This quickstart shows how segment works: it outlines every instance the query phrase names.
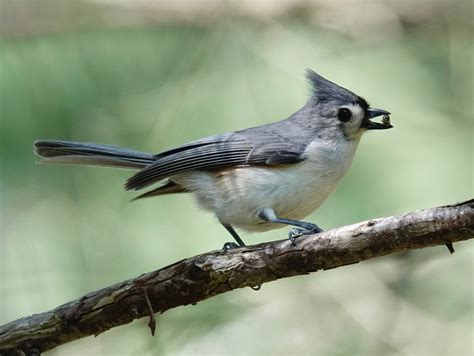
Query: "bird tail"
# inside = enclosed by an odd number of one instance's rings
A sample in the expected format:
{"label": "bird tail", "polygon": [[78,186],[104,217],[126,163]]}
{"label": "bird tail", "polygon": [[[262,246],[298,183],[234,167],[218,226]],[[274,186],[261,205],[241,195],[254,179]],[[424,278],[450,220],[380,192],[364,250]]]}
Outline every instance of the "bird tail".
{"label": "bird tail", "polygon": [[109,145],[84,142],[78,142],[54,140],[39,140],[34,142],[34,152],[43,159],[39,162],[46,163],[73,164],[124,168],[141,169],[152,163],[156,159],[153,154],[142,152],[136,150]]}

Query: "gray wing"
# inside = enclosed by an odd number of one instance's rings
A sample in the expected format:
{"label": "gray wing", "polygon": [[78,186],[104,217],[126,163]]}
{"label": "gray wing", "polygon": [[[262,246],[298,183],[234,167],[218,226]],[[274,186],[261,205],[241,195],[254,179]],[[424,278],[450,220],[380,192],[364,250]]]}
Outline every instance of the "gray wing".
{"label": "gray wing", "polygon": [[293,164],[304,160],[303,153],[308,143],[301,132],[294,132],[290,135],[288,131],[275,129],[275,123],[265,126],[208,137],[156,155],[156,161],[128,179],[125,186],[126,190],[138,190],[176,174],[189,171],[200,171],[214,170],[230,166],[255,165],[270,165]]}

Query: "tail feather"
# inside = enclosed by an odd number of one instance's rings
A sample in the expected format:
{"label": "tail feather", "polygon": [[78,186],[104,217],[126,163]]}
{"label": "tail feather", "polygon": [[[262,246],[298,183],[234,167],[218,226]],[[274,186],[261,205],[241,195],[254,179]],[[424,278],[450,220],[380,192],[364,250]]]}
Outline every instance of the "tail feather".
{"label": "tail feather", "polygon": [[43,158],[40,162],[49,163],[74,164],[126,168],[133,168],[138,169],[146,167],[156,159],[153,154],[141,152],[136,150],[109,145],[84,142],[79,142],[52,140],[39,140],[34,142],[34,150],[37,155]]}

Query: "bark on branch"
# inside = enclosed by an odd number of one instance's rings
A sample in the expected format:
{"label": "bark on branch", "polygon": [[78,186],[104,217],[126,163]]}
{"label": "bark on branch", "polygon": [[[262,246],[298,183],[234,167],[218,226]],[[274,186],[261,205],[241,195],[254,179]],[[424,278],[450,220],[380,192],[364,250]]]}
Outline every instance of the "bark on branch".
{"label": "bark on branch", "polygon": [[[226,252],[214,251],[186,259],[163,268],[91,293],[47,312],[18,319],[0,327],[0,355],[21,354],[38,354],[62,344],[90,335],[97,335],[111,328],[128,323],[135,319],[153,315],[153,311],[162,313],[169,309],[198,302],[233,289],[259,285],[282,278],[338,267],[393,253],[470,239],[474,238],[474,199],[460,204],[417,211],[397,216],[375,219],[335,229],[316,235],[298,238],[296,246],[285,240],[266,243],[233,250]],[[154,319],[150,317],[150,328],[154,327]]]}

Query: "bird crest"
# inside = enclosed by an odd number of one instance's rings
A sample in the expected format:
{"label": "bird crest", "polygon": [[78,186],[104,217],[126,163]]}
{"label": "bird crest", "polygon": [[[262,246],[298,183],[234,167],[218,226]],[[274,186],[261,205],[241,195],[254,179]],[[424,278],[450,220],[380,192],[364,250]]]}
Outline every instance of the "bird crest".
{"label": "bird crest", "polygon": [[313,98],[319,103],[339,102],[341,104],[358,103],[365,111],[369,106],[366,100],[351,91],[336,84],[326,79],[309,68],[306,71],[306,76],[311,86],[311,93]]}

